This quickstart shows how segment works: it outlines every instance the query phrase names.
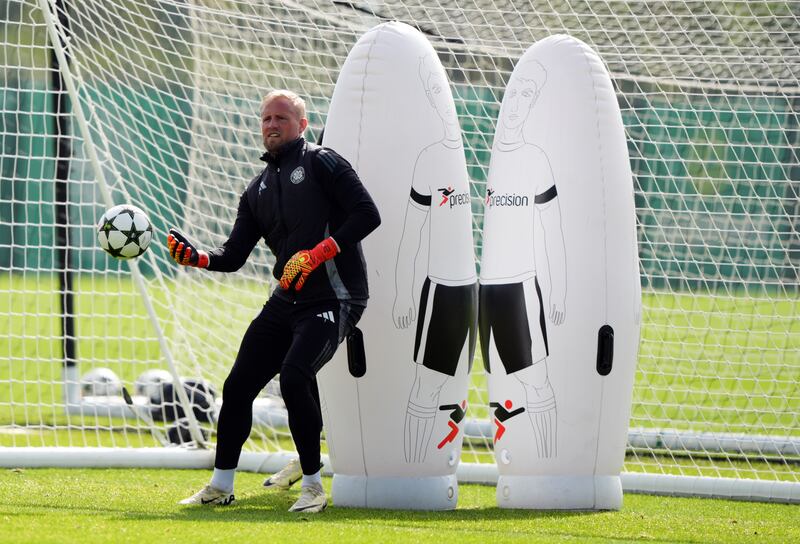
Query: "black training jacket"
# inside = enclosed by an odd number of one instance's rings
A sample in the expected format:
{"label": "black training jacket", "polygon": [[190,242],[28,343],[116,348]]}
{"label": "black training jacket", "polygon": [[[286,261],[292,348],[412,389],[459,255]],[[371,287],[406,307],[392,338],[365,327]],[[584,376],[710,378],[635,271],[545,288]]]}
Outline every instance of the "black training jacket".
{"label": "black training jacket", "polygon": [[364,302],[368,297],[367,274],[360,241],[380,224],[380,216],[376,206],[350,164],[333,150],[307,142],[302,137],[285,145],[276,156],[266,153],[260,158],[267,163],[266,168],[248,184],[240,199],[236,220],[228,239],[222,246],[209,252],[209,270],[231,272],[241,268],[259,239],[263,238],[276,258],[273,274],[279,280],[286,263],[296,251],[312,248],[331,235],[342,250],[335,258],[326,262],[311,273],[301,291],[276,289],[275,295],[291,301],[300,302],[337,299]]}

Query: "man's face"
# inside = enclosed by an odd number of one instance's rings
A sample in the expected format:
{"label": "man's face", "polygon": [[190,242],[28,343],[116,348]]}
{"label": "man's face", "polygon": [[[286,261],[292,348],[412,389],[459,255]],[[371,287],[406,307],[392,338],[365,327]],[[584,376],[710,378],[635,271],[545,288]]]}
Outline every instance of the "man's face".
{"label": "man's face", "polygon": [[507,107],[503,120],[503,124],[508,128],[517,128],[524,123],[533,104],[538,96],[537,87],[534,81],[517,78],[513,78],[508,85],[504,102]]}
{"label": "man's face", "polygon": [[302,135],[308,123],[307,118],[301,118],[292,103],[285,97],[277,96],[265,103],[261,112],[261,130],[263,142],[265,149],[272,153],[276,152],[285,144],[294,140]]}

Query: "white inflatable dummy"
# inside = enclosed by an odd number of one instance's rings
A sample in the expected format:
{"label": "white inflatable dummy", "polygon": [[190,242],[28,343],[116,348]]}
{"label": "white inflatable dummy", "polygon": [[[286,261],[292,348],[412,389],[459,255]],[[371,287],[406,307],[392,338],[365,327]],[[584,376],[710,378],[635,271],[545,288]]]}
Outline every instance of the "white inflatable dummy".
{"label": "white inflatable dummy", "polygon": [[641,298],[638,268],[632,176],[620,112],[610,78],[599,56],[578,39],[560,35],[542,40],[528,49],[515,67],[505,91],[492,150],[486,196],[480,281],[480,342],[488,377],[491,415],[495,425],[494,447],[499,473],[496,498],[500,507],[542,509],[619,509],[623,498],[619,474],[623,464],[638,346]]}
{"label": "white inflatable dummy", "polygon": [[346,351],[342,349],[319,375],[327,442],[333,471],[333,503],[338,506],[441,510],[455,508],[457,500],[456,470],[461,451],[468,382],[477,331],[477,282],[471,223],[471,199],[461,133],[447,76],[432,46],[422,34],[408,25],[392,22],[374,27],[357,42],[345,61],[335,87],[322,143],[338,152],[352,164],[376,202],[383,224],[363,241],[371,298],[358,327],[363,331],[367,372],[358,378],[349,370]]}

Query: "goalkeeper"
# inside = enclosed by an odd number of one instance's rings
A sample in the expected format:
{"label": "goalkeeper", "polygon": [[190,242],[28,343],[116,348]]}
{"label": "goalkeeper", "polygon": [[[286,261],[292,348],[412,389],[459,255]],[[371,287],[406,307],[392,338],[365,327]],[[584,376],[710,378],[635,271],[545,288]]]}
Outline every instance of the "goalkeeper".
{"label": "goalkeeper", "polygon": [[243,445],[251,432],[253,400],[272,378],[279,373],[281,391],[287,409],[289,425],[302,470],[302,493],[289,511],[320,512],[328,505],[320,480],[320,432],[323,426],[314,376],[332,356],[343,339],[353,331],[366,306],[368,296],[367,277],[360,241],[380,224],[379,211],[350,164],[333,150],[307,142],[302,136],[308,124],[304,101],[292,91],[276,90],[266,95],[261,102],[261,133],[266,151],[261,158],[267,166],[249,183],[240,198],[236,219],[229,237],[221,247],[207,252],[198,249],[185,235],[172,228],[166,241],[171,255],[179,264],[223,272],[237,271],[262,237],[276,258],[273,274],[280,284],[247,329],[232,368],[223,386],[223,402],[218,421],[218,435],[214,471],[209,485],[180,503],[229,505],[234,499],[233,488],[235,471]]}

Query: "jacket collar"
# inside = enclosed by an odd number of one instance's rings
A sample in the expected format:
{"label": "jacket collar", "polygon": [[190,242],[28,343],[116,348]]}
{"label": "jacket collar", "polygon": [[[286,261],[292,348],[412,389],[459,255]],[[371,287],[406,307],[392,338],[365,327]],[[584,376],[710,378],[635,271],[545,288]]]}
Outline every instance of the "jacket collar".
{"label": "jacket collar", "polygon": [[278,164],[287,156],[293,153],[305,144],[305,139],[301,136],[295,140],[287,143],[283,146],[274,154],[267,151],[264,152],[260,158],[260,160],[269,163]]}

